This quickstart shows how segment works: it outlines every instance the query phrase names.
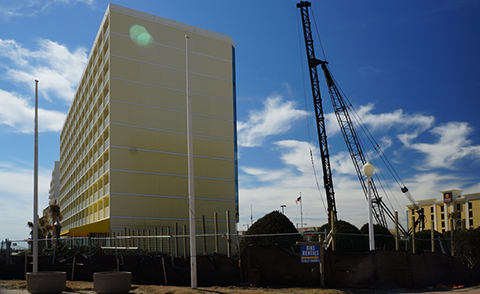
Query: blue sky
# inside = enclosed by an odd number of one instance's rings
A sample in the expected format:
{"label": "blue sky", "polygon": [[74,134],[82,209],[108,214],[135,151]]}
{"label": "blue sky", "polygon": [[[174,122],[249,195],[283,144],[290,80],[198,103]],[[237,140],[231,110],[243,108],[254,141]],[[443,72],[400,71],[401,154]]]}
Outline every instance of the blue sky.
{"label": "blue sky", "polygon": [[[480,3],[476,1],[364,1],[342,0],[338,1],[313,1],[312,6],[315,23],[331,70],[336,80],[388,157],[416,200],[439,198],[441,190],[460,189],[467,193],[480,192],[480,122],[479,115],[480,73]],[[300,207],[294,201],[302,192],[304,221],[309,227],[326,223],[320,158],[299,12],[295,5],[298,1],[145,1],[120,0],[113,3],[232,36],[236,45],[237,103],[239,142],[240,229],[245,229],[253,211],[253,218],[257,219],[285,204],[285,213],[295,224],[300,223]],[[46,207],[53,162],[59,159],[59,132],[108,3],[100,0],[24,0],[10,1],[0,0],[0,224],[0,239],[23,239],[28,237],[27,221],[32,219],[33,179],[33,127],[34,79],[40,80],[39,207]],[[338,217],[359,226],[367,222],[367,206],[334,116],[328,93],[320,75]],[[384,172],[389,196],[383,200],[404,219],[406,199],[382,166],[376,168]],[[310,157],[310,148],[313,152],[320,190],[317,188]],[[318,59],[322,57],[318,34],[314,31],[315,47]]]}

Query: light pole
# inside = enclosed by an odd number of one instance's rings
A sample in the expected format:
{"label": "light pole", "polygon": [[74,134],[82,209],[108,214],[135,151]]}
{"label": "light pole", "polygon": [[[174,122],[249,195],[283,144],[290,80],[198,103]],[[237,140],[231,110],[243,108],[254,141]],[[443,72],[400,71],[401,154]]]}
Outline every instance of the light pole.
{"label": "light pole", "polygon": [[38,216],[38,80],[35,80],[35,106],[34,129],[34,175],[34,190],[33,221],[34,225],[33,230],[33,261],[32,272],[37,273],[38,271],[38,227],[39,223]]}
{"label": "light pole", "polygon": [[369,223],[368,221],[369,231],[369,245],[370,251],[374,251],[375,249],[374,233],[373,222],[372,204],[371,187],[371,178],[373,174],[374,170],[374,166],[367,162],[363,167],[363,172],[365,175],[367,179],[368,201],[368,217]]}
{"label": "light pole", "polygon": [[283,204],[281,206],[282,210],[282,214],[284,214],[284,208],[287,206]]}
{"label": "light pole", "polygon": [[197,289],[197,269],[196,246],[196,235],[195,212],[194,176],[193,153],[193,143],[192,120],[191,98],[190,83],[190,75],[189,52],[189,36],[185,35],[186,45],[186,91],[187,127],[187,142],[188,164],[188,187],[189,191],[188,195],[189,201],[189,215],[190,237],[190,262],[191,284],[191,289]]}

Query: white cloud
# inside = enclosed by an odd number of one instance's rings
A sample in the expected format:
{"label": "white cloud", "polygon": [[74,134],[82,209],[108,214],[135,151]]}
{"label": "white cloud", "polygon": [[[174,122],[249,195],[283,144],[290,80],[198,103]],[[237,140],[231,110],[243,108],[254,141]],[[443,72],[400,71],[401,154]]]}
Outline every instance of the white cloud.
{"label": "white cloud", "polygon": [[[8,208],[1,211],[0,218],[0,222],[3,224],[0,228],[0,239],[8,238],[12,240],[22,240],[29,237],[29,230],[25,224],[33,219],[33,170],[16,167],[6,163],[0,163],[0,200],[3,207]],[[39,202],[38,206],[39,210],[38,212],[41,217],[43,209],[48,205],[48,191],[51,178],[51,170],[39,170],[39,191],[38,196]]]}
{"label": "white cloud", "polygon": [[260,146],[265,138],[269,136],[277,135],[286,133],[291,128],[291,124],[295,121],[306,115],[305,111],[295,109],[295,103],[292,101],[283,101],[282,95],[269,96],[264,103],[264,109],[261,111],[254,110],[250,111],[248,121],[244,122],[238,122],[238,131],[239,137],[238,142],[240,146],[251,147]]}
{"label": "white cloud", "polygon": [[43,39],[39,40],[39,48],[36,52],[23,47],[14,40],[4,40],[0,39],[0,56],[5,59],[10,59],[11,62],[2,62],[4,67],[7,71],[9,78],[15,82],[24,83],[33,89],[34,80],[39,80],[39,90],[47,100],[51,99],[49,95],[51,94],[69,103],[73,98],[75,90],[87,60],[86,48],[79,48],[72,52],[65,46],[49,40]]}
{"label": "white cloud", "polygon": [[356,173],[350,154],[347,152],[339,152],[339,153],[332,156],[330,158],[331,165],[333,170],[342,174],[345,174],[356,175]]}
{"label": "white cloud", "polygon": [[[357,133],[362,131],[358,129],[358,123],[364,123],[369,129],[372,132],[379,130],[385,131],[394,127],[404,130],[409,128],[413,130],[413,131],[422,132],[432,127],[435,120],[433,116],[427,116],[420,114],[406,114],[400,109],[387,113],[375,114],[371,113],[374,108],[374,104],[370,103],[365,106],[360,106],[356,113],[351,111],[349,113],[353,122],[357,127]],[[336,117],[334,113],[329,113],[325,115],[326,123],[326,127],[328,131],[328,135],[333,135],[341,131],[340,130]]]}
{"label": "white cloud", "polygon": [[[302,192],[304,220],[309,226],[317,226],[326,222],[326,203],[320,158],[317,147],[311,146],[306,142],[291,140],[283,140],[272,143],[279,152],[279,158],[282,164],[277,168],[255,167],[257,166],[242,167],[240,175],[240,193],[241,197],[240,210],[246,212],[250,210],[250,205],[253,204],[254,218],[257,219],[274,210],[281,210],[280,205],[286,204],[285,213],[294,224],[299,222],[299,206],[294,204],[295,198]],[[342,151],[331,155],[330,160],[333,173],[333,179],[335,190],[335,200],[339,219],[344,219],[359,227],[367,222],[367,204],[348,152]],[[468,179],[456,174],[419,173],[404,181],[415,200],[427,199],[440,197],[439,191],[466,186],[469,192],[478,192],[478,184],[471,184],[472,178]],[[466,135],[472,130],[465,125],[452,123],[446,126],[434,128],[431,132],[443,138],[433,145],[425,146],[425,151],[429,150],[433,155],[442,144],[451,144],[451,140],[457,140],[461,150],[443,159],[447,161],[469,154],[477,154],[478,147],[472,146],[470,141],[466,139]],[[377,183],[377,189],[386,204],[391,211],[399,211],[400,215],[405,215],[406,205],[411,204],[392,179],[385,179],[382,175],[382,183]],[[411,141],[422,131],[433,123],[433,118],[417,116],[407,116],[398,111],[391,116],[378,115],[376,118],[386,117],[392,125],[410,124],[418,132],[409,137]],[[381,148],[385,150],[394,144],[389,137],[383,137],[380,141]],[[313,171],[309,148],[312,149],[317,176],[316,180]],[[372,117],[370,121],[373,126],[385,122],[376,122]],[[246,213],[239,222],[248,222]],[[391,227],[392,223],[387,217],[387,221]],[[405,218],[401,220],[405,225]],[[381,171],[380,165],[377,170]]]}
{"label": "white cloud", "polygon": [[9,1],[8,5],[1,4],[0,9],[0,17],[4,18],[21,17],[31,17],[36,15],[42,13],[48,12],[49,8],[53,6],[58,4],[69,5],[74,5],[77,3],[83,3],[89,6],[93,7],[95,0],[48,0],[44,1],[24,0],[17,0],[15,1]]}
{"label": "white cloud", "polygon": [[286,177],[289,173],[287,169],[277,170],[274,171],[265,169],[247,167],[243,167],[240,169],[246,173],[254,176],[259,180],[263,182],[273,181],[280,180]]}
{"label": "white cloud", "polygon": [[[33,132],[34,128],[34,107],[28,104],[28,100],[14,93],[7,92],[0,89],[0,125],[7,125],[16,132],[27,133]],[[39,132],[46,131],[51,131],[58,132],[61,128],[66,114],[57,111],[42,109],[38,109],[38,118]]]}
{"label": "white cloud", "polygon": [[[278,146],[281,153],[280,159],[281,158],[283,162],[294,167],[299,171],[303,173],[307,173],[312,171],[312,164],[310,154],[310,149],[313,154],[318,154],[318,148],[306,142],[299,141],[293,140],[284,140],[273,143]],[[319,162],[314,163],[319,165]]]}
{"label": "white cloud", "polygon": [[433,128],[430,132],[434,135],[438,137],[438,141],[434,143],[411,143],[417,137],[416,134],[405,135],[399,135],[399,139],[408,147],[426,155],[426,157],[423,165],[417,167],[417,169],[424,170],[434,168],[441,168],[454,169],[456,168],[455,164],[465,158],[480,159],[480,145],[474,146],[468,137],[472,132],[474,130],[465,122],[451,122],[441,126]]}
{"label": "white cloud", "polygon": [[[295,225],[300,222],[300,216],[299,205],[295,205],[295,199],[302,193],[304,220],[308,226],[318,226],[323,224],[327,221],[325,192],[323,184],[322,169],[319,156],[315,156],[318,152],[318,148],[311,145],[307,142],[292,140],[285,140],[272,143],[277,147],[281,161],[284,165],[280,168],[276,169],[249,167],[242,167],[240,177],[241,211],[250,211],[250,204],[253,204],[254,218],[257,219],[274,210],[281,210],[280,205],[286,204],[285,213]],[[360,213],[358,207],[362,205],[366,207],[366,202],[356,177],[337,175],[334,180],[337,209],[341,208],[340,217],[358,225],[363,224],[367,216]],[[314,162],[317,178],[315,178],[310,155],[310,147],[314,156]],[[249,184],[254,180],[260,181],[255,186]],[[245,172],[249,172],[246,177]],[[248,222],[244,218],[243,222]]]}

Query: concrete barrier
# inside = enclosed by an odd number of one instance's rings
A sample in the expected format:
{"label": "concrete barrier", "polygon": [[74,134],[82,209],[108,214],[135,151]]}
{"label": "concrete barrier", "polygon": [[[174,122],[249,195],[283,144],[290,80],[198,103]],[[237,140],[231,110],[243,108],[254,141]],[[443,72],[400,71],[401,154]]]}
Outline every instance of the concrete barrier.
{"label": "concrete barrier", "polygon": [[128,293],[131,288],[131,272],[98,272],[93,274],[94,282],[94,291],[99,294],[116,293]]}
{"label": "concrete barrier", "polygon": [[27,272],[26,277],[27,291],[30,293],[40,294],[43,293],[48,293],[52,294],[57,293],[61,293],[65,290],[66,286],[66,272],[60,272],[52,271],[50,272]]}

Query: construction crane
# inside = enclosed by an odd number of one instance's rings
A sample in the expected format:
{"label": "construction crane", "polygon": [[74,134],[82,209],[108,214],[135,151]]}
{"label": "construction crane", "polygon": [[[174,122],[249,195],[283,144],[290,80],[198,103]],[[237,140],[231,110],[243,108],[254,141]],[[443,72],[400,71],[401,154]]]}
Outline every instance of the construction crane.
{"label": "construction crane", "polygon": [[[315,57],[314,48],[308,9],[312,4],[306,1],[302,1],[296,5],[300,9],[304,33],[313,98],[314,102],[321,154],[322,165],[324,172],[324,184],[327,194],[328,212],[332,211],[336,212],[331,170],[327,146],[327,140],[324,122],[322,103],[318,77],[317,66],[321,65],[327,85],[335,114],[354,166],[358,178],[363,190],[365,196],[368,200],[367,189],[367,182],[363,176],[362,167],[367,162],[348,110],[349,108],[342,96],[336,83],[332,76],[328,67],[328,62],[320,60]],[[387,228],[387,217],[393,222],[395,217],[382,200],[376,188],[375,183],[372,178],[371,182],[372,188],[372,211],[377,223]],[[407,197],[414,206],[419,216],[416,221],[412,226],[413,229],[418,225],[422,225],[424,221],[423,212],[410,194],[407,187],[403,186],[401,190]],[[409,230],[405,230],[399,223],[399,230],[405,235],[409,235]],[[329,174],[325,174],[326,170]]]}

